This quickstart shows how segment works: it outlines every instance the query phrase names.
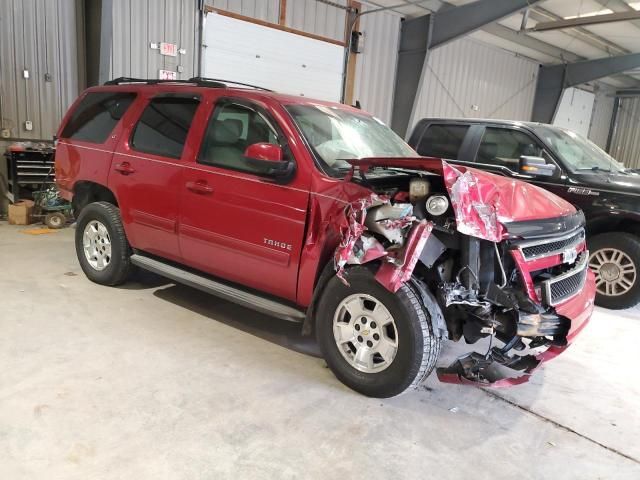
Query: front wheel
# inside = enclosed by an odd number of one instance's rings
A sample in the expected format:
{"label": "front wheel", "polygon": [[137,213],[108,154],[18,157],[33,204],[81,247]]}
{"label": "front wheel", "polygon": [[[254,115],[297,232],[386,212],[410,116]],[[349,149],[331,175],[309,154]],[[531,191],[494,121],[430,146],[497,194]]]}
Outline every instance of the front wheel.
{"label": "front wheel", "polygon": [[328,283],[319,302],[316,321],[316,336],[326,362],[337,378],[352,389],[370,397],[385,398],[394,396],[416,386],[434,370],[441,346],[441,340],[434,334],[429,317],[418,296],[409,285],[403,285],[395,294],[389,291],[376,281],[372,273],[366,267],[354,267],[346,270],[346,278],[350,285],[346,286],[339,278],[333,277]]}
{"label": "front wheel", "polygon": [[613,309],[623,309],[632,307],[640,303],[640,239],[635,235],[619,232],[596,235],[588,240],[590,253],[589,266],[596,275],[596,304],[603,307]]}

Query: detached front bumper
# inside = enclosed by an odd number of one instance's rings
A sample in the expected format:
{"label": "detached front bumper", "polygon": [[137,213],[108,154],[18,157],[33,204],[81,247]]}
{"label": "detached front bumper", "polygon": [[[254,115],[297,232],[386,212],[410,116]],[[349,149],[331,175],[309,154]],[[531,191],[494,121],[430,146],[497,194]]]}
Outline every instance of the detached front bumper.
{"label": "detached front bumper", "polygon": [[[543,363],[554,358],[567,349],[574,339],[584,328],[590,319],[593,312],[596,289],[595,282],[595,275],[587,269],[584,285],[578,293],[567,300],[552,307],[543,315],[545,324],[551,325],[557,322],[569,323],[568,330],[562,339],[557,339],[543,351],[526,355],[505,356],[500,354],[500,349],[494,347],[487,356],[476,352],[459,357],[451,366],[445,368],[439,368],[437,372],[439,380],[446,383],[468,384],[487,387],[506,387],[521,384],[527,382],[534,371]],[[545,325],[538,325],[528,324],[523,328],[544,328]]]}

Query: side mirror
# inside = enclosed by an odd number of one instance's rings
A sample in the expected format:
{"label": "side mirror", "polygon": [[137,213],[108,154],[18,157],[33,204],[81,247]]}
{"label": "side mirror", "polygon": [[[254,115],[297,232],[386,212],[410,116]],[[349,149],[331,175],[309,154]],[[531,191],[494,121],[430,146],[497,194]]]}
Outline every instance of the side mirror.
{"label": "side mirror", "polygon": [[264,142],[260,143],[256,143],[248,146],[245,151],[244,155],[247,159],[262,160],[260,161],[278,162],[282,161],[283,152],[280,146]]}
{"label": "side mirror", "polygon": [[280,146],[264,142],[249,145],[245,150],[244,155],[246,162],[255,170],[256,174],[265,177],[274,179],[278,183],[286,183],[293,175],[295,171],[295,162],[288,160],[283,160],[283,150]]}
{"label": "side mirror", "polygon": [[519,160],[519,173],[526,175],[543,176],[554,176],[556,169],[556,165],[547,163],[545,159],[541,157],[529,156],[522,155]]}

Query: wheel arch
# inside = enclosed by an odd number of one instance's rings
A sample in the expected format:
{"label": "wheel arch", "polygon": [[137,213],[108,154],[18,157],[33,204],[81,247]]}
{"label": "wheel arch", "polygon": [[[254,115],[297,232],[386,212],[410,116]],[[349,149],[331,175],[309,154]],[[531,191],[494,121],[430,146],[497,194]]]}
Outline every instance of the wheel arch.
{"label": "wheel arch", "polygon": [[587,235],[594,236],[602,233],[621,232],[632,234],[640,237],[640,215],[607,215],[589,219],[586,226]]}
{"label": "wheel arch", "polygon": [[118,202],[114,193],[107,187],[98,183],[90,181],[79,181],[74,184],[72,204],[75,217],[77,218],[84,207],[91,203],[98,202],[106,202],[118,207]]}

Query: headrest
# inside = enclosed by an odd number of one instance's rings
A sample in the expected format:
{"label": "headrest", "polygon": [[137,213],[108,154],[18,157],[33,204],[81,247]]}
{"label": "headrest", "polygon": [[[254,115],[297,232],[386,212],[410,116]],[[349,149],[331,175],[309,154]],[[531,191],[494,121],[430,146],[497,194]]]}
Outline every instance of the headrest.
{"label": "headrest", "polygon": [[238,119],[226,119],[221,122],[218,122],[214,129],[213,136],[214,134],[214,142],[219,145],[223,144],[227,145],[234,144],[238,141],[242,133],[243,127],[242,121]]}

